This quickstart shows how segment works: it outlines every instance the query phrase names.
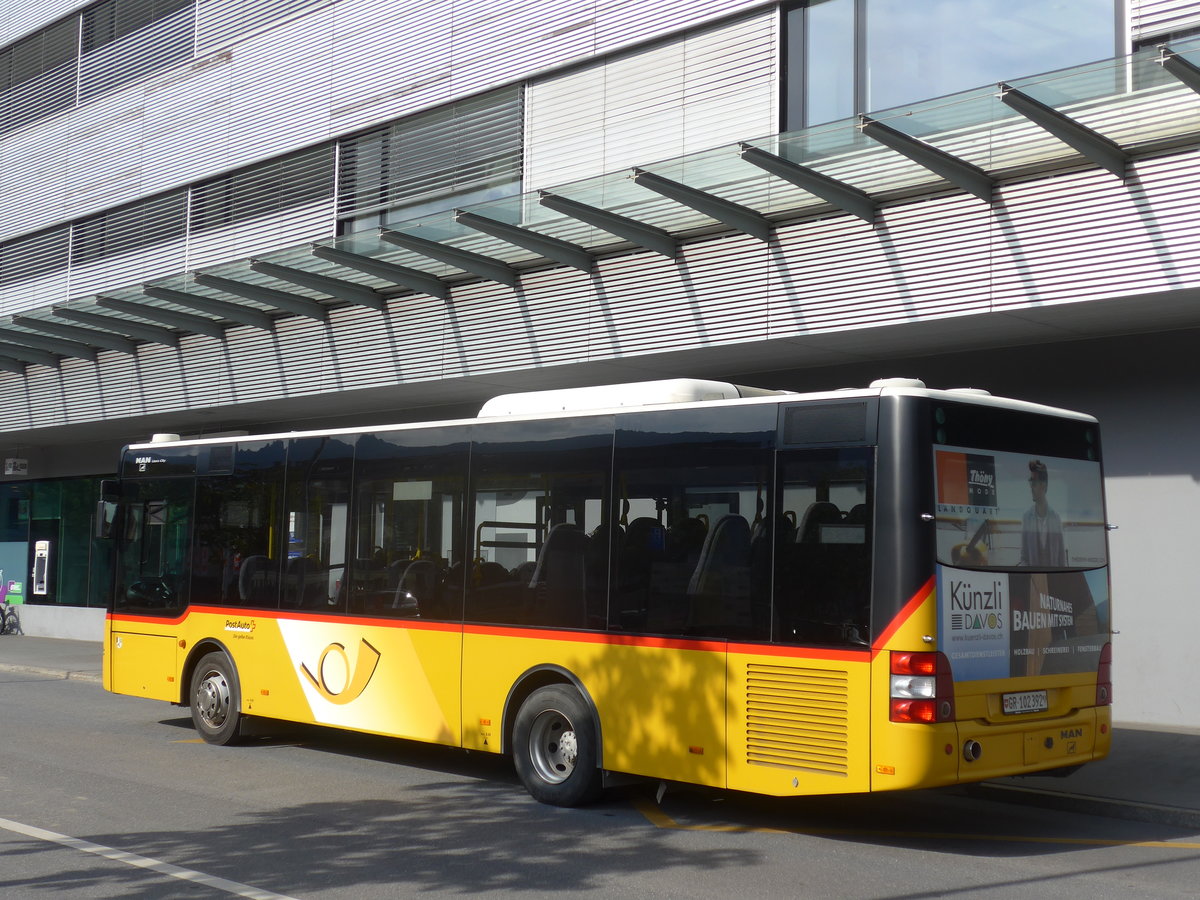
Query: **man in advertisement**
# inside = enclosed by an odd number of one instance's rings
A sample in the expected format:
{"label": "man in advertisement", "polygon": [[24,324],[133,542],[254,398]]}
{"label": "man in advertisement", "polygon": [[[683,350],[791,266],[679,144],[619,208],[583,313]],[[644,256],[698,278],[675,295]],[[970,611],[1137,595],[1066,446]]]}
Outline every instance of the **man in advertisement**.
{"label": "man in advertisement", "polygon": [[1048,473],[1046,465],[1040,460],[1029,460],[1029,484],[1033,503],[1023,515],[1019,565],[1040,568],[1066,567],[1067,562],[1062,523],[1059,516],[1047,503]]}

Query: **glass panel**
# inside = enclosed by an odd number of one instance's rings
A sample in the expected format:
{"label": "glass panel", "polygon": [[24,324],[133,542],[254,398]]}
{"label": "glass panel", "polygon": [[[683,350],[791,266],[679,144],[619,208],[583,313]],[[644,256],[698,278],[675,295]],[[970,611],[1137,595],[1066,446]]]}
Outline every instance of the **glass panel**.
{"label": "glass panel", "polygon": [[26,484],[10,482],[0,484],[0,542],[19,542],[23,549],[28,538],[29,499],[30,487]]}
{"label": "glass panel", "polygon": [[28,572],[29,536],[30,484],[9,482],[0,485],[0,598],[9,603],[23,603],[26,597]]}
{"label": "glass panel", "polygon": [[195,556],[193,570],[194,602],[265,608],[275,608],[278,604],[281,547],[282,489],[286,446],[283,440],[238,443],[235,467],[232,475],[201,477],[197,482]]}
{"label": "glass panel", "polygon": [[192,479],[126,481],[122,503],[122,529],[117,539],[116,572],[113,607],[118,612],[156,615],[175,615],[186,606],[189,564],[189,530],[193,488]]}
{"label": "glass panel", "polygon": [[611,520],[607,504],[612,448],[611,418],[604,417],[566,422],[500,423],[477,426],[472,460],[474,520],[473,539],[474,564],[467,590],[467,619],[472,621],[581,628],[604,628],[607,590],[608,533]]}
{"label": "glass panel", "polygon": [[0,244],[0,285],[6,285],[67,268],[70,237],[69,227],[59,226],[48,230],[16,238]]}
{"label": "glass panel", "polygon": [[293,439],[289,447],[284,516],[287,544],[282,583],[282,607],[331,611],[346,604],[342,588],[346,574],[350,485],[354,445],[333,437]]}
{"label": "glass panel", "polygon": [[918,4],[908,0],[868,0],[866,34],[866,110],[885,109],[978,86],[1111,57],[1114,53],[1116,19],[1112,0],[1060,0],[1015,4],[1001,0],[927,0]]}
{"label": "glass panel", "polygon": [[611,627],[623,631],[764,640],[769,634],[769,591],[772,536],[770,449],[775,430],[776,407],[701,411],[621,417],[615,456],[615,492],[620,506],[619,527],[613,535],[614,576]]}
{"label": "glass panel", "polygon": [[342,140],[339,192],[339,213],[346,217],[386,206],[401,210],[388,217],[391,222],[480,200],[519,192],[523,121],[521,89],[511,87],[450,104],[397,121],[385,127]]}
{"label": "glass panel", "polygon": [[938,491],[937,520],[938,561],[965,568],[996,569],[1027,567],[1043,570],[1062,568],[1095,568],[1106,564],[1106,549],[1101,472],[1099,462],[973,448],[937,445],[934,452]]}
{"label": "glass panel", "polygon": [[103,598],[93,599],[90,595],[89,562],[93,545],[95,507],[99,491],[99,479],[77,478],[61,482],[59,517],[61,521],[61,541],[57,556],[58,574],[55,602],[62,605],[83,606],[102,605]]}
{"label": "glass panel", "polygon": [[83,30],[83,52],[89,52],[137,31],[180,10],[192,6],[194,0],[104,0],[87,8],[82,14]]}
{"label": "glass panel", "polygon": [[349,604],[350,612],[374,615],[458,620],[461,616],[465,565],[463,511],[469,445],[462,430],[424,429],[364,435],[357,440],[357,489]]}
{"label": "glass panel", "polygon": [[185,234],[187,223],[187,195],[185,191],[177,191],[144,200],[79,221],[74,224],[71,245],[71,258],[73,263],[82,264],[178,239]]}
{"label": "glass panel", "polygon": [[321,146],[261,163],[201,184],[192,188],[190,218],[191,230],[196,232],[283,212],[289,209],[333,196],[333,145]]}
{"label": "glass panel", "polygon": [[789,122],[788,129],[805,124],[813,125],[852,116],[855,112],[855,0],[828,0],[808,6],[804,41],[805,77],[804,82],[805,118],[793,125]]}
{"label": "glass panel", "polygon": [[869,643],[869,627],[873,507],[872,483],[873,451],[865,449],[791,451],[780,456],[774,599],[776,627],[775,639],[784,642],[863,646]]}

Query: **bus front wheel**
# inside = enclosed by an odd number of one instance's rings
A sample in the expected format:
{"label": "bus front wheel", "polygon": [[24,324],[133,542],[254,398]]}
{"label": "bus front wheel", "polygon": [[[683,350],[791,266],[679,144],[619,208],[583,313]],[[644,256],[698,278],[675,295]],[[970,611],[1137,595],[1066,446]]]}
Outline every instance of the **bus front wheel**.
{"label": "bus front wheel", "polygon": [[190,705],[193,722],[197,731],[206,742],[218,745],[226,745],[237,741],[240,728],[240,696],[235,667],[224,652],[211,652],[202,657],[193,671],[190,692]]}
{"label": "bus front wheel", "polygon": [[602,788],[601,773],[598,767],[598,738],[592,715],[577,691],[564,685],[550,685],[534,691],[519,708],[514,727],[514,766],[525,788],[538,801],[551,805],[567,807],[583,804],[598,798]]}

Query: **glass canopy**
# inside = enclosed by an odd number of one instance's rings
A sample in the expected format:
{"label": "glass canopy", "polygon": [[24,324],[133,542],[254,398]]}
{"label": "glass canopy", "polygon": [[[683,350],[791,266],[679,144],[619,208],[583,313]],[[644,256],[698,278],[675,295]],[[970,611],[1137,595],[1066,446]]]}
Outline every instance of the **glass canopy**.
{"label": "glass canopy", "polygon": [[326,322],[330,310],[349,303],[383,310],[389,298],[413,292],[447,299],[454,285],[482,279],[516,287],[523,271],[555,265],[590,271],[596,257],[639,249],[673,257],[680,243],[722,233],[740,233],[768,242],[777,226],[815,216],[851,214],[870,227],[879,205],[933,192],[961,189],[989,203],[994,185],[1012,177],[1088,164],[1123,178],[1128,159],[1196,138],[1200,122],[1200,39],[987,87],[787,133],[769,135],[560,186],[418,218],[385,228],[275,251],[33,310],[0,323],[0,368],[22,374],[27,364],[56,365],[63,356],[95,360],[99,350],[133,353],[140,341],[177,345],[181,334],[223,335],[225,329],[238,326],[270,330],[277,319],[301,315]]}

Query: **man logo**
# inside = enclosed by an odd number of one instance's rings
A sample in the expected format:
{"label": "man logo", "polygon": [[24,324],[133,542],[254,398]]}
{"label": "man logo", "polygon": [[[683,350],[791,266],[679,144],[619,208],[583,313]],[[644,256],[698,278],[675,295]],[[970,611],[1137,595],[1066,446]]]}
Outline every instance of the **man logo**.
{"label": "man logo", "polygon": [[[336,705],[345,705],[356,699],[362,694],[374,673],[380,657],[380,652],[364,639],[361,639],[356,664],[352,671],[344,645],[334,642],[324,649],[317,666],[317,675],[313,674],[304,663],[299,668],[303,674],[323,698]],[[341,660],[341,672],[330,672],[331,668],[337,664],[330,659],[331,654]],[[343,678],[337,677],[344,672]]]}

